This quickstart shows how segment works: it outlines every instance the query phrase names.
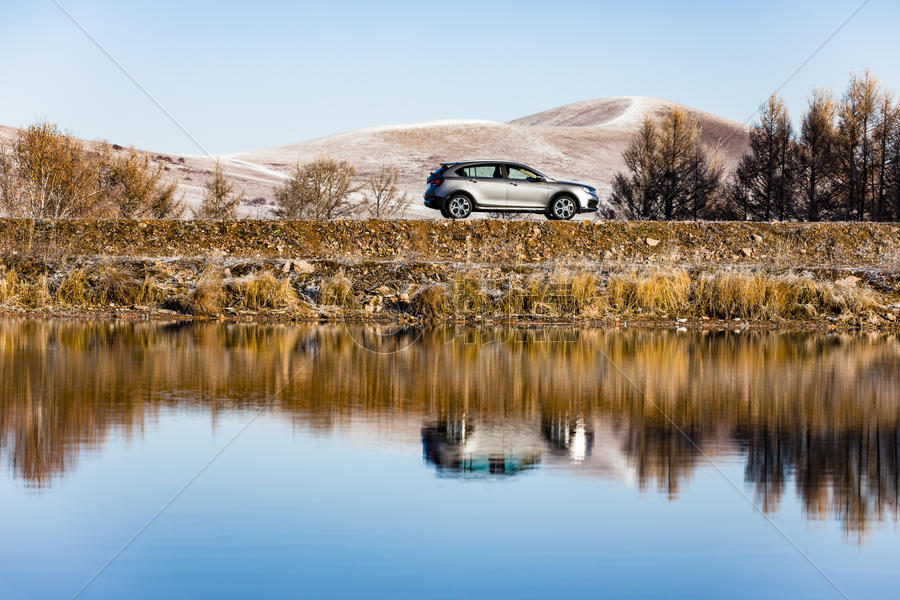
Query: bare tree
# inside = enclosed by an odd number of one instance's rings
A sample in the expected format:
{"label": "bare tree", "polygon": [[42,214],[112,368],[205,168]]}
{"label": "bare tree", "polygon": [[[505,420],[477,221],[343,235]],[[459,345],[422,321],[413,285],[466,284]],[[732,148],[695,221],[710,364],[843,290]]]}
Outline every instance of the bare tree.
{"label": "bare tree", "polygon": [[760,122],[750,131],[750,152],[744,155],[735,171],[733,184],[731,188],[734,193],[733,201],[745,203],[738,209],[752,219],[767,220],[774,219],[785,220],[797,217],[796,189],[798,167],[797,146],[793,139],[789,114],[782,98],[774,95],[761,107]]}
{"label": "bare tree", "polygon": [[640,129],[626,149],[623,156],[628,172],[617,174],[613,181],[613,191],[609,201],[626,217],[643,219],[696,219],[711,216],[713,208],[711,202],[721,189],[724,167],[718,151],[706,148],[700,142],[700,126],[680,108],[676,108],[656,121],[646,117]]}
{"label": "bare tree", "polygon": [[319,159],[304,165],[297,164],[290,177],[276,193],[277,216],[286,219],[334,219],[348,215],[351,211],[350,195],[359,189],[352,184],[356,171],[355,166],[332,159]]}
{"label": "bare tree", "polygon": [[235,192],[234,184],[225,176],[221,163],[217,161],[212,178],[208,181],[205,187],[205,193],[200,206],[194,213],[196,218],[214,220],[225,220],[237,218],[237,210],[244,193]]}
{"label": "bare tree", "polygon": [[816,88],[810,98],[807,113],[802,117],[799,144],[799,161],[803,202],[805,206],[805,218],[810,221],[817,221],[830,213],[834,194],[833,178],[834,164],[834,147],[836,139],[835,122],[835,103],[830,91]]}
{"label": "bare tree", "polygon": [[132,149],[127,150],[123,156],[116,156],[113,149],[106,145],[101,152],[101,173],[104,196],[112,215],[121,218],[178,218],[184,213],[185,207],[183,200],[177,193],[177,184],[173,182],[165,183],[163,179],[163,170],[158,166],[154,167],[149,156]]}
{"label": "bare tree", "polygon": [[69,134],[61,132],[56,125],[48,123],[38,123],[19,131],[11,146],[0,161],[0,204],[8,215],[32,218],[65,218],[95,216],[101,211],[101,207],[96,201],[101,191],[97,155],[86,150],[81,142]]}
{"label": "bare tree", "polygon": [[880,100],[883,93],[877,79],[867,69],[862,76],[853,74],[838,109],[838,131],[836,149],[837,166],[836,179],[840,188],[843,218],[860,221],[866,219],[870,209],[867,199],[873,173],[875,143],[872,134],[877,124]]}
{"label": "bare tree", "polygon": [[411,202],[407,192],[401,192],[397,186],[399,171],[395,168],[382,166],[379,171],[370,176],[363,188],[364,204],[369,216],[376,219],[383,219],[394,218],[402,215]]}

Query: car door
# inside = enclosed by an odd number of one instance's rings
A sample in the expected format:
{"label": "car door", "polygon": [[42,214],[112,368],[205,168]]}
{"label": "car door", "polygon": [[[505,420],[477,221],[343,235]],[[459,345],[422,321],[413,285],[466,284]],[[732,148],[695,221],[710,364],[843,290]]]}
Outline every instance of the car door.
{"label": "car door", "polygon": [[542,210],[546,208],[548,199],[549,188],[547,183],[542,176],[526,167],[520,165],[508,164],[506,178],[507,184],[507,197],[506,206],[511,209]]}
{"label": "car door", "polygon": [[466,179],[466,189],[470,191],[479,207],[502,207],[506,206],[507,183],[503,176],[502,166],[498,163],[483,163],[460,168],[455,172]]}

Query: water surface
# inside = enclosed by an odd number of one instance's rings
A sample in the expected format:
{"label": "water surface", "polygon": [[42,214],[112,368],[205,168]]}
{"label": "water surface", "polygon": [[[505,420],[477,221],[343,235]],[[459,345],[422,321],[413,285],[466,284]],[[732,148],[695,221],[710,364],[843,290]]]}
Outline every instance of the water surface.
{"label": "water surface", "polygon": [[71,597],[192,478],[197,477],[83,593],[82,598],[151,598],[181,596],[425,597],[841,598],[835,586],[852,598],[895,598],[900,588],[898,510],[900,498],[900,342],[892,335],[549,329],[407,329],[330,325],[173,324],[10,320],[0,322],[0,501],[0,598]]}

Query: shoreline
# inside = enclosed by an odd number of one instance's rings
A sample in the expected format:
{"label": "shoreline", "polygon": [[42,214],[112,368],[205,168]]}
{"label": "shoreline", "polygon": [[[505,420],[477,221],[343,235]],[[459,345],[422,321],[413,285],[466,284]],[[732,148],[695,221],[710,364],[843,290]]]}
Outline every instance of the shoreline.
{"label": "shoreline", "polygon": [[900,323],[862,324],[824,322],[820,320],[747,321],[743,320],[699,319],[676,320],[668,319],[577,318],[562,319],[517,318],[503,319],[445,319],[439,320],[415,318],[408,315],[373,316],[360,314],[328,315],[294,315],[282,313],[248,313],[228,315],[187,315],[165,310],[148,311],[129,309],[88,311],[84,310],[17,310],[6,308],[0,310],[0,320],[68,321],[81,322],[212,323],[273,325],[296,324],[399,326],[419,327],[518,328],[640,329],[645,330],[757,332],[802,333],[845,333],[849,332],[900,333]]}

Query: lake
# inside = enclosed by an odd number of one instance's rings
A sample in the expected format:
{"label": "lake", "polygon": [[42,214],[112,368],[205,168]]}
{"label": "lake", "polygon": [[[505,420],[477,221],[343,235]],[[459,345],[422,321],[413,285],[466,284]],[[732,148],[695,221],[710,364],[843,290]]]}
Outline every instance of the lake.
{"label": "lake", "polygon": [[896,598],[900,589],[900,341],[895,334],[551,328],[438,328],[327,324],[168,323],[0,320],[0,500],[0,598],[306,597],[475,598],[575,597],[660,598]]}

